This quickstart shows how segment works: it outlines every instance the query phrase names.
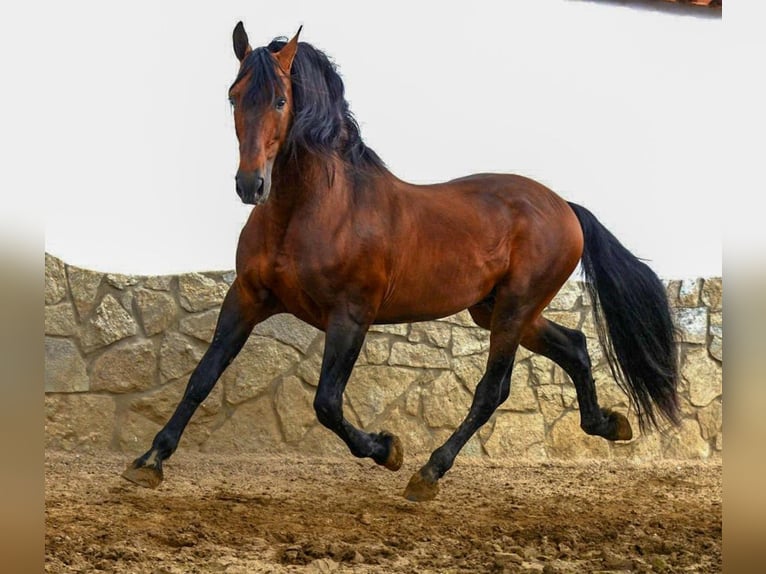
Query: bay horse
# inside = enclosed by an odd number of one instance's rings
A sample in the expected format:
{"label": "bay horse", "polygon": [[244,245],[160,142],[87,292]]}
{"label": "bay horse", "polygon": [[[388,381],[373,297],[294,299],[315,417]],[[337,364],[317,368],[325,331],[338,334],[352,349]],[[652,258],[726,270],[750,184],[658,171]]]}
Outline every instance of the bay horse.
{"label": "bay horse", "polygon": [[403,495],[410,500],[423,501],[436,497],[439,479],[449,470],[462,447],[508,397],[515,354],[519,344],[560,364],[575,386],[583,431],[613,441],[631,439],[633,429],[624,414],[599,407],[584,333],[554,323],[540,314],[581,261],[598,331],[612,374],[628,396],[642,429],[667,421],[678,424],[677,357],[674,329],[664,286],[655,273],[621,244],[587,209],[565,200],[541,184],[519,175],[477,174],[434,185],[413,185],[396,178],[365,142],[345,99],[343,82],[330,58],[308,43],[277,38],[264,47],[252,49],[241,21],[233,31],[234,52],[241,65],[229,92],[240,156],[235,181],[240,200],[254,207],[240,235],[236,257],[236,277],[224,299],[212,342],[191,376],[181,401],[146,453],[130,463],[122,476],[140,485],[155,488],[163,479],[162,463],[174,452],[188,421],[247,340],[255,325],[277,313],[290,313],[327,334],[314,406],[319,421],[343,440],[355,457],[366,457],[391,470],[399,470],[403,460],[402,442],[389,432],[365,433],[343,417],[343,394],[370,325],[432,320],[467,309],[475,323],[491,332],[487,364],[465,419],[411,479]]}

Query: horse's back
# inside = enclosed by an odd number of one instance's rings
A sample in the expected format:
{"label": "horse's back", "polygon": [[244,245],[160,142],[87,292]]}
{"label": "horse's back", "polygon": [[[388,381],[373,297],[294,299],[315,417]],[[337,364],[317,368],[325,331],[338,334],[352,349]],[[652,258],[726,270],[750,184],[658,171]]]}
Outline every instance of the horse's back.
{"label": "horse's back", "polygon": [[543,185],[522,176],[495,174],[476,174],[444,183],[425,186],[403,186],[400,192],[407,209],[397,210],[400,215],[391,224],[390,249],[395,250],[395,262],[388,294],[381,310],[384,318],[399,320],[414,313],[414,302],[423,312],[419,317],[445,315],[471,306],[487,297],[498,284],[515,281],[522,290],[535,281],[550,285],[555,291],[574,269],[582,251],[582,235],[575,215],[564,200]]}

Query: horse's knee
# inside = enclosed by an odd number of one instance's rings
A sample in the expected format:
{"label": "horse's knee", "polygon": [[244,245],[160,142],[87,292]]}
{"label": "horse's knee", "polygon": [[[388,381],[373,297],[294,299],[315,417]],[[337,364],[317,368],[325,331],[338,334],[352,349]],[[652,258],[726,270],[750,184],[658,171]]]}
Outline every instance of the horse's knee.
{"label": "horse's knee", "polygon": [[475,418],[478,426],[483,426],[491,417],[499,406],[505,399],[498,398],[498,399],[494,401],[488,399],[479,401],[476,406],[475,411]]}
{"label": "horse's knee", "polygon": [[326,427],[332,429],[338,428],[342,421],[342,412],[340,402],[321,394],[317,393],[315,397],[313,405],[319,422]]}

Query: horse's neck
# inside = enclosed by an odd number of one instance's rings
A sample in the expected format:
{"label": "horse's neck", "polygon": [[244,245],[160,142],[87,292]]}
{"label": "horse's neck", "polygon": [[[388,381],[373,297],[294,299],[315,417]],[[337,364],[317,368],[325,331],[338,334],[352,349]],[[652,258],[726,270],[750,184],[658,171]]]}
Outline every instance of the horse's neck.
{"label": "horse's neck", "polygon": [[[319,204],[331,203],[337,206],[352,203],[352,196],[357,190],[358,177],[348,170],[353,170],[338,158],[320,158],[308,155],[289,159],[275,166],[273,176],[273,190],[275,207],[286,216],[305,208],[316,209]],[[368,186],[375,186],[374,180],[394,177],[384,170],[367,176]]]}

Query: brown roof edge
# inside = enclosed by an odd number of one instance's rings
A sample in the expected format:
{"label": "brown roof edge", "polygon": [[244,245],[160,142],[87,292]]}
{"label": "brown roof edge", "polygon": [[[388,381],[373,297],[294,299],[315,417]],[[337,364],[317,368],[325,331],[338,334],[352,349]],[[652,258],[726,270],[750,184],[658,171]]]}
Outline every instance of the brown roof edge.
{"label": "brown roof edge", "polygon": [[709,7],[714,8],[722,8],[722,0],[665,0],[663,1],[683,4],[687,4],[697,6]]}

